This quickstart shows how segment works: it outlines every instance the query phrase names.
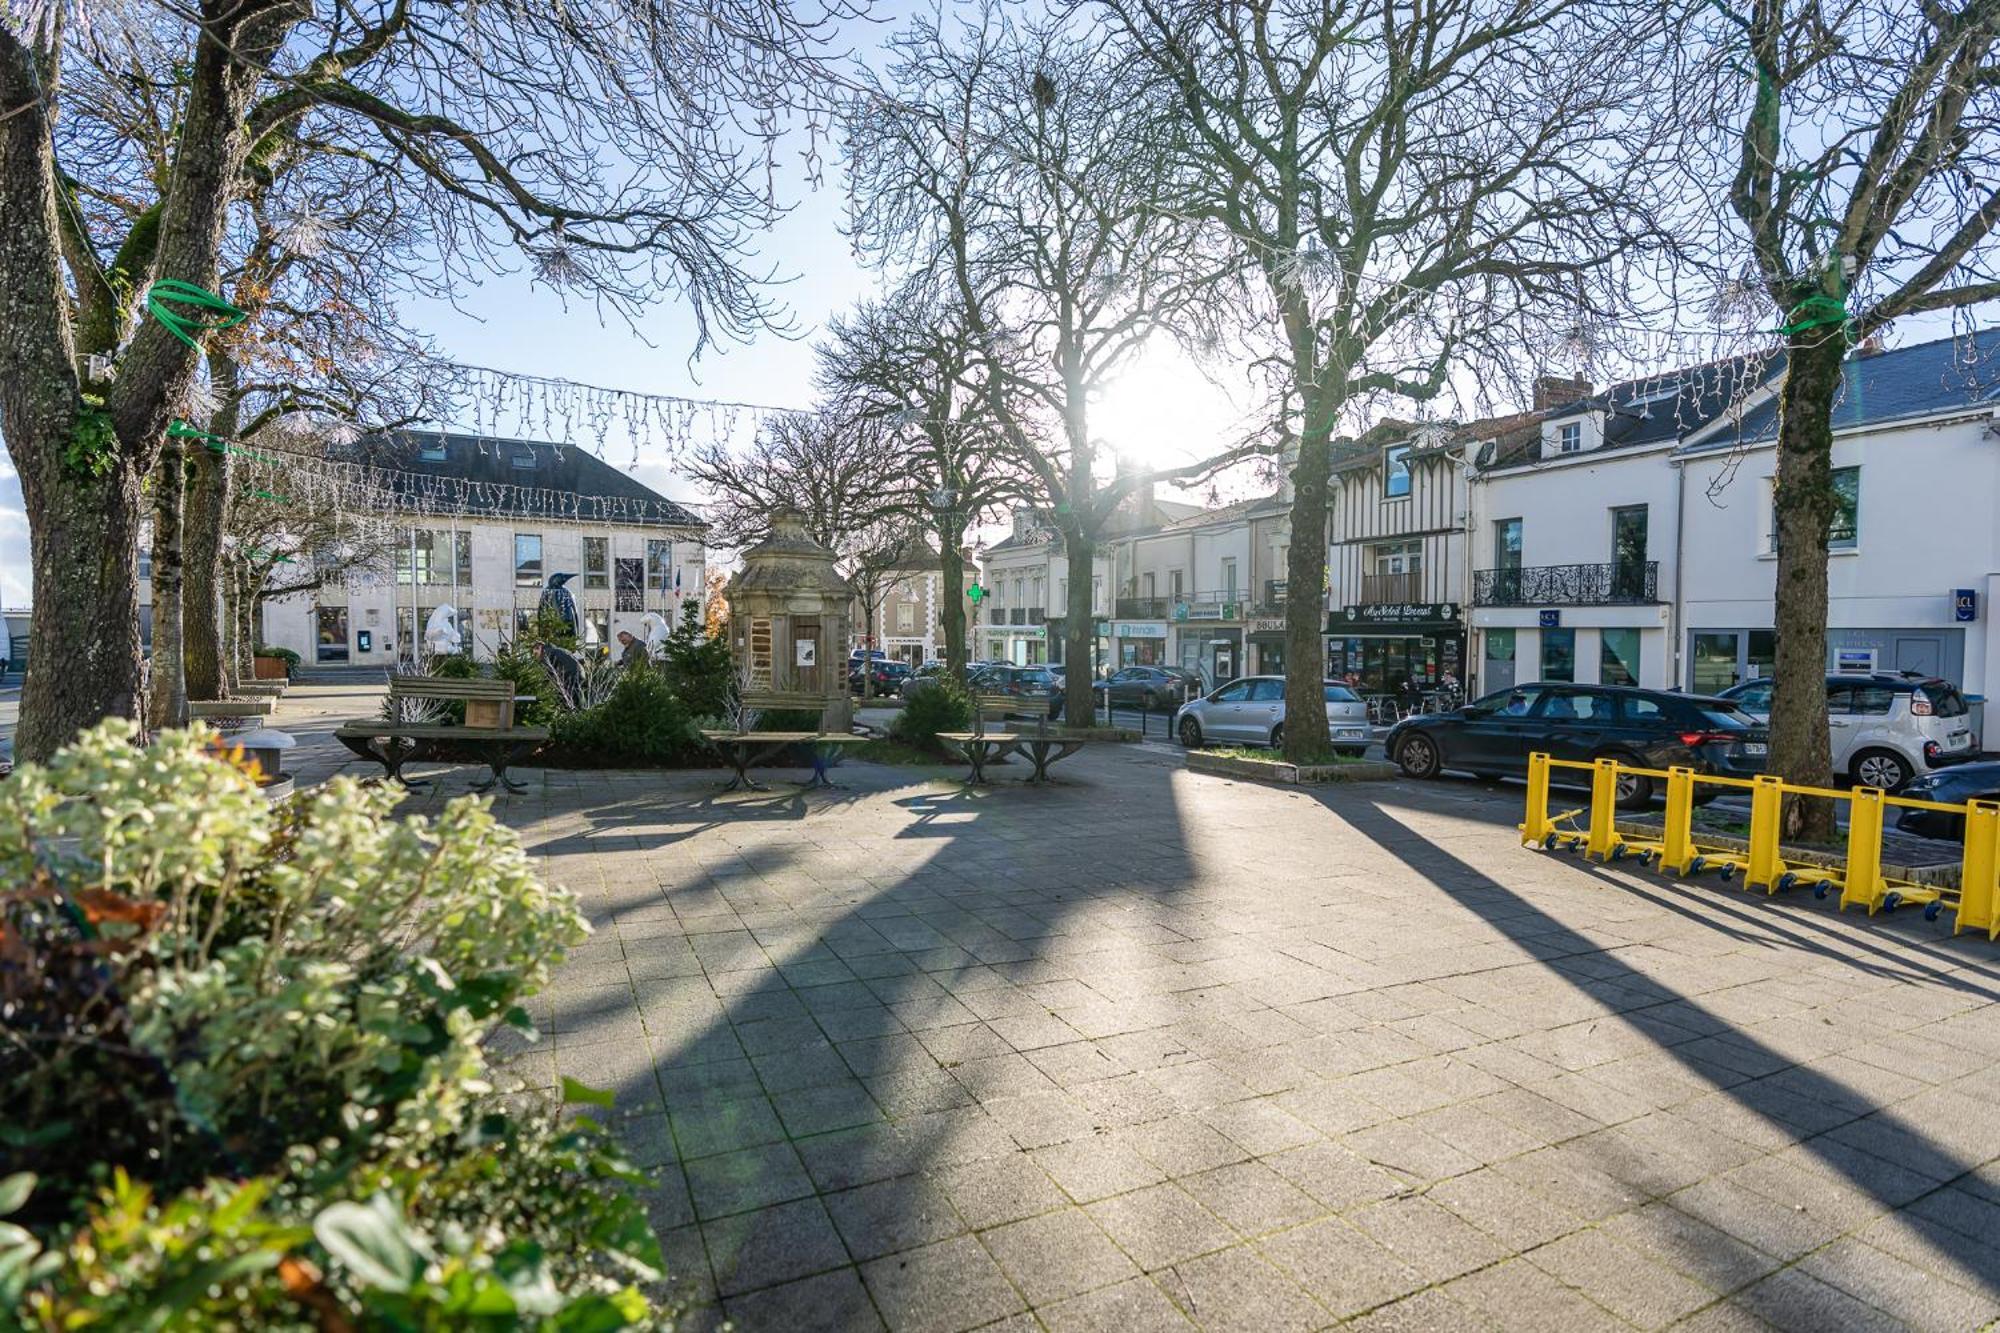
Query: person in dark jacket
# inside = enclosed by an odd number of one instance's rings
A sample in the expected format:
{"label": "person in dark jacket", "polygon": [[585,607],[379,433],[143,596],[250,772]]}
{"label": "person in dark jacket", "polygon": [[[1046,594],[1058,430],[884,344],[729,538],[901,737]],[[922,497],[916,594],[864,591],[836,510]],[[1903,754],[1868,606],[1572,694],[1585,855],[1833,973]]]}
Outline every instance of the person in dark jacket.
{"label": "person in dark jacket", "polygon": [[616,638],[621,647],[619,662],[620,667],[626,669],[642,667],[648,664],[649,658],[645,644],[629,631],[622,630],[617,633]]}

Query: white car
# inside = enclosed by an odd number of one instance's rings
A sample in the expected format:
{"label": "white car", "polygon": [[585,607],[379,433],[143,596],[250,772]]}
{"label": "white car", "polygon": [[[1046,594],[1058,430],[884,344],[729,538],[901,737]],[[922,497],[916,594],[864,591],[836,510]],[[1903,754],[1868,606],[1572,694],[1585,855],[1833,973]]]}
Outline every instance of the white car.
{"label": "white car", "polygon": [[[1830,674],[1826,679],[1833,768],[1858,784],[1896,792],[1918,775],[1975,757],[1980,749],[1964,698],[1950,682],[1916,673]],[[1760,719],[1769,719],[1773,682],[1769,677],[1746,681],[1721,694]]]}
{"label": "white car", "polygon": [[[1175,716],[1176,733],[1183,745],[1193,749],[1212,742],[1279,746],[1282,742],[1285,707],[1285,681],[1281,675],[1242,677],[1182,706]],[[1359,757],[1372,739],[1364,703],[1351,689],[1337,682],[1324,684],[1325,708],[1331,743],[1338,752]]]}

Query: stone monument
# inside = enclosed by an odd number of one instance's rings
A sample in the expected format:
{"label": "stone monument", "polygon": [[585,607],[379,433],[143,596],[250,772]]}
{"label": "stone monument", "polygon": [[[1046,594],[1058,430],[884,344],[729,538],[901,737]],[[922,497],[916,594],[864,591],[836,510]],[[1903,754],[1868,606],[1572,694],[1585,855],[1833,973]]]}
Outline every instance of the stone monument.
{"label": "stone monument", "polygon": [[851,727],[852,716],[846,676],[852,584],[836,570],[837,555],[807,535],[802,514],[789,508],[773,512],[770,534],[743,554],[741,567],[730,580],[724,593],[730,609],[730,640],[739,683],[746,691],[812,695],[824,700],[824,730],[845,734]]}

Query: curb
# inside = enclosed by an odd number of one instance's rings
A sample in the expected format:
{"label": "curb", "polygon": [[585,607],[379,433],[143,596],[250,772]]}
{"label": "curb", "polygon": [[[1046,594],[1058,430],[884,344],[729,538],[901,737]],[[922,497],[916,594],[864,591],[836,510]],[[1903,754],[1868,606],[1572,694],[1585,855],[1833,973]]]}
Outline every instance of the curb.
{"label": "curb", "polygon": [[1190,771],[1293,785],[1318,785],[1353,782],[1392,780],[1399,775],[1396,766],[1385,761],[1361,760],[1341,764],[1302,766],[1279,760],[1259,760],[1217,755],[1198,750],[1186,752],[1186,766]]}

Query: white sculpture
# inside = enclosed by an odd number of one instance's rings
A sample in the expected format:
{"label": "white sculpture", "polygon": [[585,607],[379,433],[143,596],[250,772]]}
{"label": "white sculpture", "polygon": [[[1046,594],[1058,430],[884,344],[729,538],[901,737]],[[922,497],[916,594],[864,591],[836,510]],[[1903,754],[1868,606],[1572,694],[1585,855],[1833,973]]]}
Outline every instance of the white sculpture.
{"label": "white sculpture", "polygon": [[642,618],[641,625],[642,635],[649,657],[656,661],[664,658],[667,640],[671,632],[668,623],[664,617],[654,612],[647,612]]}
{"label": "white sculpture", "polygon": [[427,621],[424,633],[424,644],[434,656],[445,656],[459,653],[462,648],[462,637],[457,626],[457,613],[454,606],[447,604],[437,607]]}

